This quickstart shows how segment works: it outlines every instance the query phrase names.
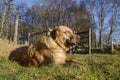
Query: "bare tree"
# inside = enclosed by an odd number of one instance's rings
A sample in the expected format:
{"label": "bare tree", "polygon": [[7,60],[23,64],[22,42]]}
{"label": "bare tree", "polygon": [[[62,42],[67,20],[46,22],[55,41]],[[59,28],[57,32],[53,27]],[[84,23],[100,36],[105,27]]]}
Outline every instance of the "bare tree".
{"label": "bare tree", "polygon": [[99,41],[100,49],[104,50],[103,49],[103,37],[104,23],[106,15],[106,6],[105,8],[106,4],[106,0],[98,0],[97,2],[97,6],[96,4],[97,8],[96,6],[97,12],[98,22],[99,36]]}
{"label": "bare tree", "polygon": [[0,31],[2,37],[3,35],[3,29],[7,23],[7,20],[10,18],[11,14],[10,13],[12,9],[12,4],[13,0],[3,0],[1,1],[2,5],[1,6],[3,10],[2,15],[3,13],[2,17],[1,26],[1,30]]}
{"label": "bare tree", "polygon": [[113,50],[113,33],[114,33],[116,28],[118,27],[117,22],[118,24],[118,18],[119,14],[118,16],[119,12],[119,7],[120,7],[118,3],[119,0],[112,0],[111,12],[111,16],[109,24],[110,24],[110,31],[108,37],[108,45],[111,45],[112,52]]}
{"label": "bare tree", "polygon": [[87,9],[89,12],[91,16],[92,24],[93,22],[92,29],[92,46],[91,44],[92,48],[97,48],[96,41],[96,26],[97,24],[95,19],[96,15],[96,0],[86,0],[86,5]]}

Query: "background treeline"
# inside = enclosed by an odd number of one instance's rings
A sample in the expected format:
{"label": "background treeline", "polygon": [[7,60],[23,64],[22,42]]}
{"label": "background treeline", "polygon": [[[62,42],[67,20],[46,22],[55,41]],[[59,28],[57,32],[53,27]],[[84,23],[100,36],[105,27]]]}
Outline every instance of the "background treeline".
{"label": "background treeline", "polygon": [[0,37],[8,39],[9,41],[13,41],[14,38],[15,26],[16,15],[19,15],[19,20],[18,33],[18,37],[17,35],[18,40],[21,38],[25,39],[27,38],[29,34],[34,34],[32,33],[40,32],[48,28],[53,28],[60,25],[65,25],[70,27],[75,32],[82,32],[88,30],[89,27],[93,28],[92,29],[92,44],[93,48],[98,48],[103,49],[104,44],[109,45],[107,46],[112,46],[112,42],[118,43],[119,41],[118,37],[120,33],[120,8],[120,0],[33,0],[33,4],[32,5],[28,7],[26,3],[26,2],[18,0],[0,0]]}

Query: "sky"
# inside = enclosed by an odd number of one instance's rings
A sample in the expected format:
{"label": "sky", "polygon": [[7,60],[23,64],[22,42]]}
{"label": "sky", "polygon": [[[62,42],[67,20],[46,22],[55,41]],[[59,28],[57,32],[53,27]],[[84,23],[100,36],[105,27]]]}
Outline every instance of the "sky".
{"label": "sky", "polygon": [[33,0],[21,0],[27,3],[26,4],[30,7],[33,5]]}
{"label": "sky", "polygon": [[15,0],[16,5],[17,4],[21,4],[19,3],[25,2],[28,7],[31,7],[32,6],[34,1],[32,0]]}
{"label": "sky", "polygon": [[[15,0],[15,3],[19,3],[18,4],[22,2],[25,2],[28,7],[31,7],[34,3],[36,1],[40,1],[38,0]],[[80,3],[78,2],[83,1],[85,0],[76,0],[78,4]]]}

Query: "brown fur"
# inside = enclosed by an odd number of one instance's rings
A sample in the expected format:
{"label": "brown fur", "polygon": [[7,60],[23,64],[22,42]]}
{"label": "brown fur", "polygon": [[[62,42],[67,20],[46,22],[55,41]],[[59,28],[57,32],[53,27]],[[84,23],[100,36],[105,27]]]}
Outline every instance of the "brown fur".
{"label": "brown fur", "polygon": [[45,36],[41,37],[39,41],[34,45],[26,46],[21,47],[14,50],[10,53],[9,60],[15,61],[19,63],[20,65],[27,66],[36,66],[38,67],[43,65],[54,64],[59,64],[63,65],[68,63],[68,64],[72,63],[70,64],[76,63],[74,64],[78,63],[76,64],[80,63],[74,60],[66,60],[66,52],[69,48],[71,46],[75,44],[79,37],[80,36],[78,36],[74,34],[73,33],[71,29],[65,26],[59,26],[59,27],[54,29],[54,30],[51,31],[49,36]]}

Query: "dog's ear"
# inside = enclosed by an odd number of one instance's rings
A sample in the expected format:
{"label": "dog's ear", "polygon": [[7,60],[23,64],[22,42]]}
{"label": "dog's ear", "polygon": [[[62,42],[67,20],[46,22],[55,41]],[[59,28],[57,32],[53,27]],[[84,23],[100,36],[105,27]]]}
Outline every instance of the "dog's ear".
{"label": "dog's ear", "polygon": [[58,36],[59,38],[61,31],[60,33],[61,29],[60,28],[56,28],[50,32],[50,36],[55,40]]}
{"label": "dog's ear", "polygon": [[56,34],[57,32],[57,28],[55,29],[50,32],[50,36],[55,40],[57,35]]}

